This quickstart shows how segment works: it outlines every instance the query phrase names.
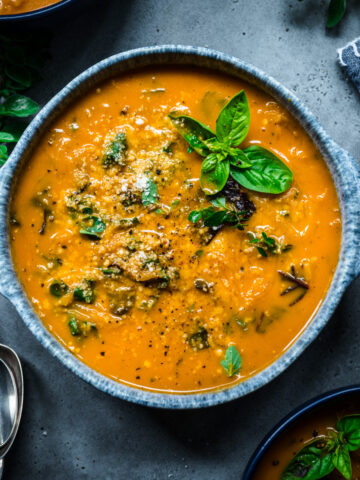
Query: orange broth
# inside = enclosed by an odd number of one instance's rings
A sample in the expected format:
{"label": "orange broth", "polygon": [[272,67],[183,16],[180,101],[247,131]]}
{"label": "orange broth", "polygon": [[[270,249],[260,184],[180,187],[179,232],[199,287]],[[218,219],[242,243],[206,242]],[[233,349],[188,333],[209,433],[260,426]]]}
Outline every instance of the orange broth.
{"label": "orange broth", "polygon": [[[12,256],[18,276],[43,323],[60,342],[87,365],[115,380],[151,390],[185,392],[214,389],[247,379],[272,363],[293,343],[310,322],[325,296],[337,265],[341,235],[341,217],[336,191],[327,166],[313,143],[294,118],[268,95],[243,81],[210,71],[184,68],[156,68],[135,72],[107,81],[84,96],[59,117],[44,135],[22,173],[13,196],[10,221]],[[172,125],[167,115],[174,110],[181,111],[214,128],[216,118],[225,102],[243,88],[249,100],[251,123],[249,133],[243,145],[258,144],[277,154],[293,170],[294,180],[289,190],[279,196],[246,192],[256,208],[243,232],[225,225],[211,241],[207,227],[199,228],[187,220],[190,211],[211,205],[199,187],[201,157],[194,152],[188,153],[188,146]],[[126,157],[122,166],[104,168],[102,160],[116,135],[126,136]],[[240,373],[229,379],[220,363],[229,344],[235,345],[243,359]],[[97,241],[79,233],[88,211],[104,220],[106,228]],[[279,251],[264,258],[249,240],[249,234],[260,237],[263,231],[276,240]],[[278,270],[294,272],[311,286],[299,301],[301,287],[281,297],[280,292],[293,285],[279,275]],[[142,205],[142,193],[149,176],[157,187],[157,205]],[[95,290],[92,304],[73,298],[78,286]],[[49,289],[54,281],[63,281],[69,289],[61,299],[51,295]],[[81,332],[70,331],[69,320],[81,326]],[[162,274],[168,284],[158,283]]]}
{"label": "orange broth", "polygon": [[40,9],[60,2],[62,0],[0,0],[0,15],[13,15],[18,14]]}

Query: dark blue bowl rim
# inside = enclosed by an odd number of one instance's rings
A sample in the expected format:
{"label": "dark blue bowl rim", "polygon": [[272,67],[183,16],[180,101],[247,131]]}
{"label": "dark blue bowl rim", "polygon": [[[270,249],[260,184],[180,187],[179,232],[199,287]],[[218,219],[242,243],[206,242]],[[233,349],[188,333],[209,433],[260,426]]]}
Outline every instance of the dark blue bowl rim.
{"label": "dark blue bowl rim", "polygon": [[0,22],[4,21],[23,20],[31,18],[37,16],[39,16],[50,13],[69,4],[75,0],[59,0],[57,3],[50,5],[34,10],[17,14],[5,15],[0,15]]}
{"label": "dark blue bowl rim", "polygon": [[242,480],[251,480],[252,476],[264,455],[281,434],[285,431],[295,422],[301,417],[309,413],[313,410],[321,406],[338,398],[354,393],[360,393],[360,384],[359,384],[349,386],[336,389],[317,396],[302,404],[293,410],[279,422],[277,424],[264,438],[251,457],[245,469]]}

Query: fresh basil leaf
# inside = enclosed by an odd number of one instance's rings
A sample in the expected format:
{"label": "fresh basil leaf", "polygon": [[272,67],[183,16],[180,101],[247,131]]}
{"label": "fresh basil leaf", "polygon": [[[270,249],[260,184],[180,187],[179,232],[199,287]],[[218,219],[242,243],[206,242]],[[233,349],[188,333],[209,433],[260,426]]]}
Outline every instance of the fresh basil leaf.
{"label": "fresh basil leaf", "polygon": [[0,165],[3,165],[6,161],[8,158],[8,154],[7,147],[4,145],[0,145]]}
{"label": "fresh basil leaf", "polygon": [[[223,160],[218,160],[216,166],[213,170],[206,172],[201,169],[200,180],[200,185],[203,191],[208,195],[212,195],[217,193],[222,190],[226,183],[229,176],[230,168],[230,163],[228,159]],[[213,153],[209,155],[209,156],[218,154]]]}
{"label": "fresh basil leaf", "polygon": [[215,169],[217,165],[218,161],[218,157],[217,154],[213,153],[211,153],[203,161],[201,169],[203,173],[207,173]]}
{"label": "fresh basil leaf", "polygon": [[332,453],[327,451],[326,442],[321,439],[316,439],[316,440],[307,445],[297,453],[293,459],[290,462],[282,473],[280,479],[283,480],[318,480],[323,478],[330,474],[334,469],[335,467],[332,461]]}
{"label": "fresh basil leaf", "polygon": [[343,432],[346,442],[349,451],[353,451],[360,448],[360,414],[356,415],[351,415],[345,416],[338,421],[336,425],[336,430],[339,432]]}
{"label": "fresh basil leaf", "polygon": [[194,119],[188,116],[182,115],[177,115],[174,111],[168,115],[170,119],[174,126],[183,138],[189,143],[190,147],[194,150],[199,154],[203,156],[207,156],[210,152],[204,141],[215,137],[215,135],[210,128]]}
{"label": "fresh basil leaf", "polygon": [[241,169],[231,166],[230,174],[239,184],[250,190],[266,193],[277,194],[284,192],[289,188],[293,179],[293,175],[290,169],[277,157],[271,152],[256,145],[254,145],[244,150],[248,160],[251,164],[251,168],[245,169]]}
{"label": "fresh basil leaf", "polygon": [[61,297],[70,291],[69,287],[66,284],[66,283],[61,280],[54,280],[51,284],[49,288],[50,294],[56,297]]}
{"label": "fresh basil leaf", "polygon": [[105,230],[106,226],[104,222],[99,218],[95,216],[87,216],[82,220],[86,223],[82,224],[82,229],[80,230],[80,234],[88,236],[92,238],[99,239],[102,237],[98,234],[103,232]]}
{"label": "fresh basil leaf", "polygon": [[250,113],[246,93],[242,90],[231,99],[223,108],[220,113],[216,122],[216,135],[219,141],[230,146],[236,147],[244,140],[248,133],[250,124]]}
{"label": "fresh basil leaf", "polygon": [[238,168],[246,168],[251,167],[251,163],[248,160],[246,155],[242,150],[235,148],[231,148],[229,151],[229,156],[230,164]]}
{"label": "fresh basil leaf", "polygon": [[156,204],[157,200],[157,186],[151,178],[149,177],[147,181],[146,185],[142,193],[142,205],[147,206],[151,204]]}
{"label": "fresh basil leaf", "polygon": [[232,377],[240,372],[242,360],[240,355],[235,346],[234,345],[230,345],[227,349],[226,351],[224,360],[221,361],[221,364],[225,371],[228,377]]}
{"label": "fresh basil leaf", "polygon": [[14,135],[5,131],[0,131],[0,142],[5,143],[11,143],[16,142],[19,140]]}
{"label": "fresh basil leaf", "polygon": [[198,210],[191,211],[188,217],[189,218],[187,219],[193,223],[195,223],[202,219],[202,212]]}
{"label": "fresh basil leaf", "polygon": [[327,23],[327,27],[330,28],[334,27],[342,18],[346,10],[346,0],[331,0],[329,5],[328,12]]}
{"label": "fresh basil leaf", "polygon": [[209,212],[205,210],[203,214],[204,225],[208,227],[216,227],[224,224],[227,220],[227,211],[225,210],[217,211],[213,211]]}
{"label": "fresh basil leaf", "polygon": [[39,108],[36,102],[23,95],[15,94],[6,99],[0,106],[0,116],[25,117],[35,114]]}
{"label": "fresh basil leaf", "polygon": [[332,457],[333,464],[338,471],[343,475],[346,480],[351,480],[352,476],[352,470],[351,461],[348,448],[345,444],[340,446],[338,446]]}
{"label": "fresh basil leaf", "polygon": [[23,65],[19,65],[9,64],[5,66],[5,74],[14,81],[18,83],[23,87],[25,88],[29,88],[31,86],[32,82],[32,77],[31,73],[29,69]]}

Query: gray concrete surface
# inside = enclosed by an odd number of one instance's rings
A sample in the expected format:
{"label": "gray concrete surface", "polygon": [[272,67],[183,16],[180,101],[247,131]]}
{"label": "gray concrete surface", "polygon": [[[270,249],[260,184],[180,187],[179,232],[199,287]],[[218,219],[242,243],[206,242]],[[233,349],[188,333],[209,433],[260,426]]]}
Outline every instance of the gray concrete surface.
{"label": "gray concrete surface", "polygon": [[[247,460],[266,432],[283,416],[300,403],[326,390],[358,382],[360,378],[359,343],[359,281],[355,281],[345,295],[337,311],[322,334],[284,374],[263,389],[245,398],[223,406],[201,411],[176,413],[152,410],[111,398],[79,380],[41,347],[6,300],[0,299],[0,340],[16,349],[23,360],[26,392],[24,414],[18,437],[6,461],[5,479],[122,479],[225,480],[240,479]],[[307,104],[334,139],[360,159],[360,97],[336,65],[336,48],[360,34],[360,4],[353,1],[344,20],[337,29],[327,32],[324,26],[326,2],[319,0],[110,0],[84,0],[85,7],[73,12],[70,8],[63,17],[48,19],[43,23],[54,31],[53,56],[46,68],[44,81],[31,93],[43,104],[72,78],[94,62],[120,51],[146,45],[177,43],[208,46],[239,57],[265,70],[294,91]]]}

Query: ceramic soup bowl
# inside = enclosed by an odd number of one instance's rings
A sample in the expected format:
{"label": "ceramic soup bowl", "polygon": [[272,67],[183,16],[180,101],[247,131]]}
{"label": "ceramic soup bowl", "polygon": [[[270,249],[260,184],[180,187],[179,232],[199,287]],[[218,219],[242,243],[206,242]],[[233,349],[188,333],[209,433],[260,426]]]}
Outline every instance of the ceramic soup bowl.
{"label": "ceramic soup bowl", "polygon": [[[80,377],[103,391],[120,398],[150,406],[179,409],[204,407],[218,404],[242,397],[266,384],[286,369],[317,336],[328,321],[347,287],[360,271],[359,255],[360,221],[358,211],[360,188],[360,171],[354,159],[331,139],[304,105],[288,90],[275,80],[256,68],[234,57],[200,47],[172,46],[158,46],[138,49],[118,54],[106,59],[91,67],[72,81],[47,104],[29,125],[0,174],[0,291],[15,307],[27,326],[44,346],[65,365]],[[12,192],[24,166],[41,137],[55,118],[79,97],[104,80],[133,69],[152,65],[180,65],[210,68],[239,78],[254,84],[271,95],[292,113],[310,136],[325,159],[336,187],[341,208],[342,222],[341,250],[335,274],[325,299],[312,321],[299,337],[283,354],[268,367],[248,380],[230,387],[207,393],[191,394],[174,394],[156,393],[126,386],[102,375],[85,365],[61,345],[44,326],[32,307],[15,273],[10,252],[8,225],[8,218]]]}

